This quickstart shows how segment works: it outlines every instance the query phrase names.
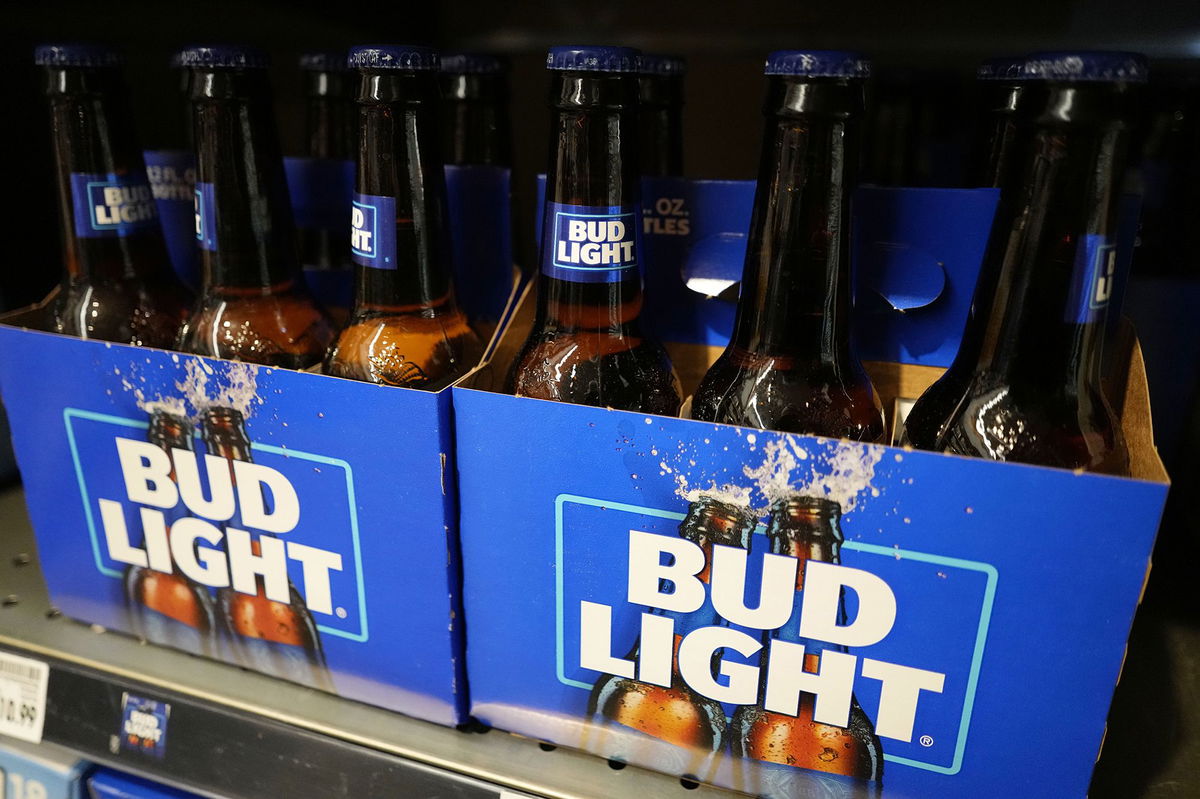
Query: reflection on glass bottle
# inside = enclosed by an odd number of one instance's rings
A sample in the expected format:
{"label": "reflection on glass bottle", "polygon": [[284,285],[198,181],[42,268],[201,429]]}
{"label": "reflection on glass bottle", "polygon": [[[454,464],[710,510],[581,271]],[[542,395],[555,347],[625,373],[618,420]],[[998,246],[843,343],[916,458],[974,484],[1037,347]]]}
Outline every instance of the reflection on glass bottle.
{"label": "reflection on glass bottle", "polygon": [[[175,568],[169,573],[156,571],[147,567],[131,566],[125,572],[123,584],[134,632],[147,641],[209,656],[214,656],[215,617],[212,598],[206,588],[194,582]],[[153,412],[147,436],[149,442],[158,446],[173,458],[172,449],[193,451],[193,426],[182,417],[159,410]],[[188,514],[181,502],[176,508],[164,514],[168,540],[175,522]],[[171,479],[176,480],[175,470],[172,466]]]}
{"label": "reflection on glass bottle", "polygon": [[[245,667],[324,690],[334,691],[315,622],[308,610],[303,597],[289,579],[287,586],[291,601],[285,603],[269,599],[261,576],[256,576],[256,594],[245,594],[228,587],[217,591],[218,611],[235,658]],[[231,460],[251,461],[250,443],[245,431],[244,417],[239,410],[215,406],[205,411],[203,418],[203,439],[208,453]],[[228,522],[229,528],[246,529],[236,513]],[[250,549],[256,557],[261,555],[260,541],[253,541]]]}
{"label": "reflection on glass bottle", "polygon": [[[881,795],[883,754],[874,726],[853,696],[846,728],[813,720],[815,696],[801,692],[795,716],[766,710],[760,706],[744,706],[737,709],[730,724],[733,755],[761,761],[755,792],[771,799],[796,796],[830,799]],[[836,564],[840,562],[840,546],[843,539],[840,527],[841,508],[836,502],[816,497],[794,496],[774,503],[767,532],[771,552],[799,559],[795,590],[802,591],[807,560]],[[844,648],[800,637],[800,602],[795,602],[791,619],[781,628],[764,634],[762,674],[767,674],[766,661],[773,639],[804,645],[804,671],[817,673],[823,651],[844,651]],[[839,608],[839,623],[845,623],[844,603]]]}
{"label": "reflection on glass bottle", "polygon": [[[707,591],[705,604],[692,613],[675,613],[657,610],[651,611],[673,620],[675,624],[670,687],[609,675],[602,678],[594,685],[589,702],[589,715],[601,722],[614,722],[691,751],[679,753],[678,765],[662,762],[673,753],[658,748],[653,751],[658,767],[704,777],[706,762],[725,748],[727,719],[720,703],[696,693],[684,681],[679,671],[678,650],[682,638],[694,629],[721,624]],[[750,512],[708,496],[702,496],[691,505],[679,529],[680,536],[699,545],[705,553],[705,568],[697,577],[708,584],[713,544],[747,548],[757,521]],[[640,642],[628,658],[636,660]]]}

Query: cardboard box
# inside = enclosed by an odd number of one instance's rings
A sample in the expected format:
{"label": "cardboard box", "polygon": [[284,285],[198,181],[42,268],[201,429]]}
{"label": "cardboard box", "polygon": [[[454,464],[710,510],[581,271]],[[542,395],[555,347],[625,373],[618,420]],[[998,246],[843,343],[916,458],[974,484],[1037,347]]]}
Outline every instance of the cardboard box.
{"label": "cardboard box", "polygon": [[[1113,380],[1134,470],[1126,479],[543,401],[494,393],[532,325],[534,303],[526,296],[487,367],[454,389],[471,714],[496,727],[717,785],[768,796],[832,797],[882,795],[885,799],[1084,796],[1099,747],[1167,491],[1166,475],[1153,447],[1143,367],[1135,342],[1124,350],[1125,371]],[[812,601],[767,570],[797,568],[796,559],[768,552],[771,508],[788,497],[819,497],[840,506],[840,566],[809,559],[802,574]],[[757,522],[748,547],[724,546],[720,570],[713,555],[708,586],[693,576],[708,564],[680,529],[705,495],[724,501]],[[829,741],[801,768],[779,763],[739,731],[738,723],[815,712]],[[938,367],[876,362],[867,365],[886,409],[898,398],[918,396],[941,372]],[[668,344],[687,394],[722,350],[702,343]],[[883,759],[875,784],[837,775],[860,773],[864,756]],[[792,634],[797,619],[815,663],[805,661]],[[874,737],[878,744],[857,746],[841,730],[853,721],[860,742]],[[791,741],[781,721],[774,752]],[[767,645],[780,659],[764,669]]]}
{"label": "cardboard box", "polygon": [[51,743],[31,744],[4,737],[0,737],[0,796],[15,799],[85,799],[84,777],[91,765],[69,749]]}

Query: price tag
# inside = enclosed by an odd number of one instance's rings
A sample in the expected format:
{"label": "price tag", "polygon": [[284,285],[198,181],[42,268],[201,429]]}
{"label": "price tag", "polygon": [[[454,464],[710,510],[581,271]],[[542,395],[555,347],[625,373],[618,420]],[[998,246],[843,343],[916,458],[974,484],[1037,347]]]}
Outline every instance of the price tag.
{"label": "price tag", "polygon": [[43,732],[49,669],[46,663],[0,651],[0,735],[5,735],[33,743],[40,743]]}

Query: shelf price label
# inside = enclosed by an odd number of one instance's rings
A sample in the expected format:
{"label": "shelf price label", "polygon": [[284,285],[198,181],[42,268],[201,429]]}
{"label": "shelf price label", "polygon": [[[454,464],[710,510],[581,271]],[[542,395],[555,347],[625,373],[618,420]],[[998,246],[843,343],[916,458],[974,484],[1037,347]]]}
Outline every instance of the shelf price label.
{"label": "shelf price label", "polygon": [[37,744],[42,740],[49,670],[46,663],[0,651],[0,734]]}

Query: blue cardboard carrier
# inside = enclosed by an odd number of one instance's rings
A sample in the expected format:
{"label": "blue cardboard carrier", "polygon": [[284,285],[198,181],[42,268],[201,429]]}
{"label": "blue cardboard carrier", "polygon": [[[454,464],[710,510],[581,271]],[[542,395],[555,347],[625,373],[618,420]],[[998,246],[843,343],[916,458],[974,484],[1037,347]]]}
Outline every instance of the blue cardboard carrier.
{"label": "blue cardboard carrier", "polygon": [[[513,397],[495,392],[534,320],[531,295],[517,309],[489,366],[454,389],[471,714],[497,727],[708,783],[770,797],[1083,797],[1103,738],[1106,717],[1167,492],[1166,475],[1153,447],[1141,353],[1128,335],[1111,389],[1131,451],[1132,477],[1120,478]],[[781,501],[816,499],[835,509],[833,558],[806,560],[797,592],[798,559],[771,552],[767,531]],[[683,303],[669,346],[687,395],[720,352],[703,321],[719,299]],[[651,220],[658,205],[689,214],[688,184],[679,182],[671,195],[646,194],[648,264],[664,270],[646,282],[687,284],[688,235],[656,241]],[[680,525],[713,499],[753,520],[748,546],[717,545],[708,561]],[[876,361],[866,364],[887,409],[919,394],[942,372],[938,366]],[[747,718],[775,719],[773,742],[749,741],[738,723]],[[941,352],[922,325],[915,338],[890,344],[899,351]],[[962,244],[979,257],[990,220],[986,214]],[[823,742],[807,760],[787,748],[805,737]],[[842,734],[847,725],[876,745],[857,749]],[[808,731],[799,737],[790,718],[801,714]],[[925,247],[910,227],[909,251]],[[625,691],[618,713],[609,700]],[[957,203],[933,202],[939,213]]]}

